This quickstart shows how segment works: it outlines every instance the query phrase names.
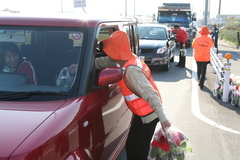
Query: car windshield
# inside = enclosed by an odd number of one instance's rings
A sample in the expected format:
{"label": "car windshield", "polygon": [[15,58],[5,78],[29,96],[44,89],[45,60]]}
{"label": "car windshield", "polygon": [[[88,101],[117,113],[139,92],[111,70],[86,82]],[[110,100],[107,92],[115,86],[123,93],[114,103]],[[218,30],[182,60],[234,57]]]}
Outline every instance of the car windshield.
{"label": "car windshield", "polygon": [[[44,95],[68,95],[68,93],[74,86],[76,77],[77,69],[80,68],[77,64],[79,63],[84,36],[84,32],[77,28],[65,28],[33,27],[12,27],[0,26],[0,80],[1,78],[0,89],[1,97],[2,99],[4,94],[11,98],[11,93],[21,93],[21,95],[35,95],[39,94]],[[72,64],[72,71],[68,68]]]}
{"label": "car windshield", "polygon": [[156,27],[150,26],[152,27],[144,26],[140,26],[138,27],[139,37],[141,39],[157,40],[163,40],[167,39],[166,30],[165,28],[161,27]]}
{"label": "car windshield", "polygon": [[159,21],[160,22],[190,22],[190,17],[186,15],[187,16],[183,15],[167,15],[165,16],[160,16]]}

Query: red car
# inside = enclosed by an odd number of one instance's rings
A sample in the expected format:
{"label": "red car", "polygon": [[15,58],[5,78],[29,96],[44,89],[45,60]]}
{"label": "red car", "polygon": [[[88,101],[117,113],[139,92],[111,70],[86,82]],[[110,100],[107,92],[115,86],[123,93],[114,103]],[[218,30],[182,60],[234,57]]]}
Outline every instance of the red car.
{"label": "red car", "polygon": [[[120,30],[127,32],[131,41],[132,51],[136,54],[138,50],[138,40],[136,20],[131,18],[101,19],[82,18],[70,16],[48,17],[27,17],[19,16],[12,14],[15,16],[0,16],[0,47],[10,43],[18,47],[19,51],[18,56],[18,62],[27,62],[31,68],[31,74],[17,70],[13,71],[5,69],[10,67],[3,61],[7,59],[7,52],[0,48],[0,66],[1,67],[0,76],[0,160],[99,160],[116,159],[125,144],[132,118],[132,113],[125,104],[124,99],[116,82],[121,79],[121,73],[120,69],[112,67],[96,70],[94,61],[96,57],[106,56],[101,50],[98,44],[102,40],[108,38],[113,31]],[[66,68],[72,64],[78,67],[75,73],[71,73]],[[36,80],[34,84],[30,83],[32,79]],[[22,67],[19,63],[18,67]]]}

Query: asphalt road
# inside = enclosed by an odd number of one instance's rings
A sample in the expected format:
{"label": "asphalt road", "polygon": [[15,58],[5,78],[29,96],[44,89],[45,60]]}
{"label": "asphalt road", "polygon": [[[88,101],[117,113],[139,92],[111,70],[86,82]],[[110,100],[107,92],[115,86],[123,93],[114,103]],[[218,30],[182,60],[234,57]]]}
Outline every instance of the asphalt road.
{"label": "asphalt road", "polygon": [[[240,108],[231,106],[231,104],[215,98],[212,93],[216,80],[216,74],[212,73],[212,66],[208,64],[206,79],[203,90],[200,90],[196,78],[196,64],[193,58],[192,49],[189,48],[187,53],[186,68],[178,68],[174,66],[178,61],[178,56],[175,57],[175,61],[171,63],[169,71],[165,72],[158,69],[152,69],[152,75],[162,95],[165,113],[174,126],[178,128],[189,137],[193,151],[192,155],[187,156],[186,160],[236,160],[240,159]],[[231,74],[240,75],[239,63],[240,55],[240,49],[237,49],[236,46],[224,41],[219,40],[219,53],[225,54],[230,52],[234,57],[230,60],[231,64]],[[127,160],[124,149],[117,160]],[[227,59],[223,59],[224,63]],[[155,128],[158,129],[159,125]]]}

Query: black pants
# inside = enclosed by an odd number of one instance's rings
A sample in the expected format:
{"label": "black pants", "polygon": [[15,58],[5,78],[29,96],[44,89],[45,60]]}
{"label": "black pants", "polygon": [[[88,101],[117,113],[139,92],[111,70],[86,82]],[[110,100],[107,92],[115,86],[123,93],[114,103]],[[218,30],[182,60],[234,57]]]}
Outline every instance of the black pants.
{"label": "black pants", "polygon": [[141,117],[135,115],[127,140],[126,144],[126,148],[127,160],[147,160],[148,155],[150,147],[151,140],[154,133],[155,129],[156,126],[159,121],[159,119],[157,118],[153,121],[147,124],[143,124],[141,118]]}
{"label": "black pants", "polygon": [[199,86],[203,86],[204,84],[205,79],[206,75],[207,64],[210,62],[200,62],[196,61],[197,65],[197,73],[199,82]]}
{"label": "black pants", "polygon": [[218,52],[218,39],[215,39],[214,42],[214,46],[217,50],[217,54]]}
{"label": "black pants", "polygon": [[[179,61],[177,65],[180,66],[185,67],[186,59],[186,55],[184,56],[181,55],[181,50],[179,53]],[[180,49],[183,49],[183,43],[180,43]],[[187,49],[187,43],[186,41],[185,49]]]}

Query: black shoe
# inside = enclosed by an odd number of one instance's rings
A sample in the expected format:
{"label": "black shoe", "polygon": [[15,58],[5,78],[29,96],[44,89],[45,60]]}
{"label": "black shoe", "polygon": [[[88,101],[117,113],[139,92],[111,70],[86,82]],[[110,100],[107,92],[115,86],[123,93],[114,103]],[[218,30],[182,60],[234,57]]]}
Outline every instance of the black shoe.
{"label": "black shoe", "polygon": [[201,90],[202,88],[203,90],[203,85],[199,85]]}
{"label": "black shoe", "polygon": [[176,65],[175,66],[179,67],[177,66],[181,66],[178,64]]}

